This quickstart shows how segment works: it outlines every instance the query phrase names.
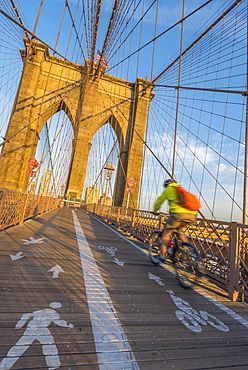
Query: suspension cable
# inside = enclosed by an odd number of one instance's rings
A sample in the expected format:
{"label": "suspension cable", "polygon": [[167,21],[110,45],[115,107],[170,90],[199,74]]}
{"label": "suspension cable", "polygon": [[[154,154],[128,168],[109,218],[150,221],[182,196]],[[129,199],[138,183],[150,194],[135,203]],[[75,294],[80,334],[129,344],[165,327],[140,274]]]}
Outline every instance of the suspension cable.
{"label": "suspension cable", "polygon": [[[193,47],[210,31],[224,18],[225,18],[228,13],[235,7],[240,4],[242,0],[236,0],[221,16],[217,18],[217,20],[210,25],[206,30],[189,45],[181,54],[181,57],[180,55],[169,64],[152,82],[154,83],[170,68],[184,55]],[[188,16],[181,20],[180,21],[180,22],[184,21]],[[210,3],[208,2],[203,5]],[[192,11],[191,15],[193,13]]]}
{"label": "suspension cable", "polygon": [[[24,24],[21,18],[20,13],[19,13],[16,5],[13,0],[10,0],[14,10],[18,19],[19,19],[21,27],[22,26],[24,26]],[[25,33],[27,37],[29,36],[28,32],[25,31]]]}
{"label": "suspension cable", "polygon": [[[178,25],[183,21],[190,17],[214,0],[209,0],[201,6],[196,9],[192,12],[187,15],[182,21],[182,19],[175,23],[157,36],[148,42],[132,53],[128,55],[128,56],[117,63],[113,66],[109,68],[109,71],[114,68],[121,63],[130,58],[138,52],[143,49],[156,40],[171,30]],[[243,0],[238,0],[241,1]],[[155,81],[154,79],[153,82]]]}

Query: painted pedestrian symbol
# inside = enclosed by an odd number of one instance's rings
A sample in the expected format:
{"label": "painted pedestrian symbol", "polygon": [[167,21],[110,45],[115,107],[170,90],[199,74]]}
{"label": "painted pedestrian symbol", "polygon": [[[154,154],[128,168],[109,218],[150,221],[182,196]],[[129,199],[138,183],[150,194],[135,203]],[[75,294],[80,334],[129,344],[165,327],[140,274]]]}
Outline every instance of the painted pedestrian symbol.
{"label": "painted pedestrian symbol", "polygon": [[42,344],[42,350],[47,364],[48,370],[53,370],[59,368],[61,364],[58,354],[58,350],[53,337],[48,327],[52,322],[59,326],[73,328],[74,325],[65,321],[60,319],[60,315],[55,310],[63,305],[59,302],[53,302],[49,305],[51,308],[35,311],[31,313],[23,314],[21,318],[17,323],[15,327],[17,329],[22,328],[31,317],[33,317],[27,325],[27,328],[23,335],[12,348],[8,351],[7,355],[0,363],[0,370],[9,370],[14,364],[23,354],[35,340],[36,340]]}

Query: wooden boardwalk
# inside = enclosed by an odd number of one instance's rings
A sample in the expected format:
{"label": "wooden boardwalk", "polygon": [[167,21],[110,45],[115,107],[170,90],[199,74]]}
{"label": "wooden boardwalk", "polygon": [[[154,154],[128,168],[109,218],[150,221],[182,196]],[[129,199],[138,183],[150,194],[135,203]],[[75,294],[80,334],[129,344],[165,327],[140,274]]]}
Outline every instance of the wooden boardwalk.
{"label": "wooden boardwalk", "polygon": [[230,302],[224,292],[205,281],[194,289],[184,290],[177,282],[169,264],[162,266],[152,265],[143,244],[131,239],[117,231],[111,226],[86,213],[80,209],[58,209],[0,233],[0,369],[5,369],[128,370],[146,370],[175,369],[179,370],[222,369],[248,369],[248,304]]}

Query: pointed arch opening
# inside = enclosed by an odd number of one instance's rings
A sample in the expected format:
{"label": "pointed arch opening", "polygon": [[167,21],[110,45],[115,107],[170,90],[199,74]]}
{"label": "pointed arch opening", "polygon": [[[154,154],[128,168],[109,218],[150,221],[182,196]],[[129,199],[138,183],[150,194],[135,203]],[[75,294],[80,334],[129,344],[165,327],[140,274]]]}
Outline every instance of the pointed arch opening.
{"label": "pointed arch opening", "polygon": [[65,197],[65,191],[68,178],[70,163],[71,161],[74,132],[72,122],[72,118],[68,115],[69,111],[63,103],[59,105],[60,110],[56,109],[56,111],[43,125],[39,134],[39,139],[36,151],[35,157],[39,163],[39,166],[34,177],[30,179],[28,189],[30,192],[45,196],[53,196],[61,198]]}
{"label": "pointed arch opening", "polygon": [[82,199],[87,203],[91,203],[109,205],[113,205],[114,201],[115,186],[115,182],[118,164],[119,149],[123,142],[123,135],[119,124],[114,115],[111,115],[100,124],[98,129],[94,134],[91,141],[91,146],[88,159],[85,180],[82,195]]}

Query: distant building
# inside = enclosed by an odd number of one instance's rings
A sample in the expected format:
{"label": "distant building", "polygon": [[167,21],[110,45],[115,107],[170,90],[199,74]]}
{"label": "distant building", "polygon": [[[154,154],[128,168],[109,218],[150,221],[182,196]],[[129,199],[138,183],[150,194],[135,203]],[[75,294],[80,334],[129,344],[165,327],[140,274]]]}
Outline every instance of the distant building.
{"label": "distant building", "polygon": [[104,194],[100,197],[99,202],[99,204],[104,205],[106,205],[111,206],[112,204],[112,198],[111,198],[105,194]]}
{"label": "distant building", "polygon": [[89,187],[85,189],[87,190],[86,191],[85,198],[87,204],[98,204],[99,195],[100,191],[98,187]]}
{"label": "distant building", "polygon": [[42,175],[40,183],[39,188],[38,194],[40,195],[47,196],[48,193],[49,183],[50,185],[51,173],[53,171],[49,170],[44,170],[43,174]]}

